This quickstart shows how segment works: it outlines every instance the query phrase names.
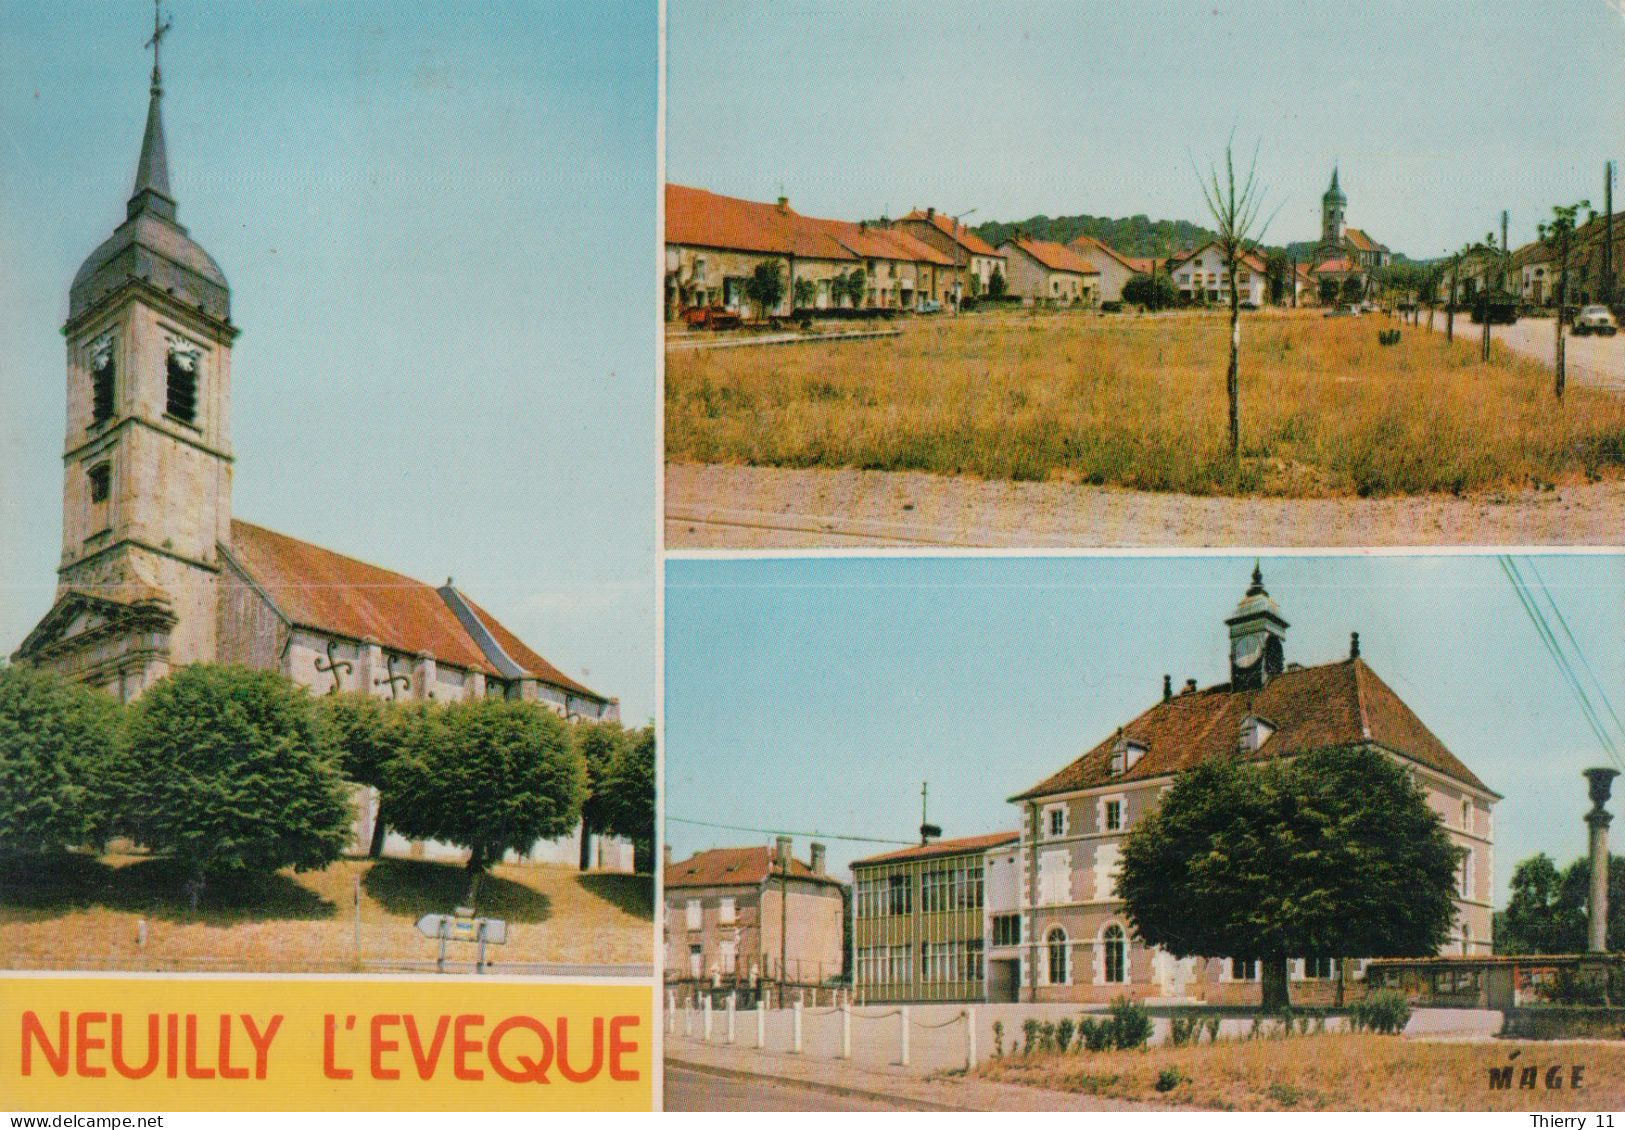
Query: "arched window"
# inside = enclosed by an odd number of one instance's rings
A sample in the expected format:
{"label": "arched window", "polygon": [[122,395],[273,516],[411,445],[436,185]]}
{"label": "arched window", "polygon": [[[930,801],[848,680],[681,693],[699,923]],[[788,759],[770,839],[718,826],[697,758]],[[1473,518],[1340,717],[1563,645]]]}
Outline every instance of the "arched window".
{"label": "arched window", "polygon": [[1058,926],[1051,929],[1046,936],[1048,967],[1048,983],[1053,985],[1066,984],[1068,980],[1068,967],[1067,937],[1064,930]]}
{"label": "arched window", "polygon": [[1107,927],[1102,935],[1103,943],[1104,978],[1107,983],[1124,983],[1127,979],[1127,946],[1124,931],[1120,926],[1114,924]]}

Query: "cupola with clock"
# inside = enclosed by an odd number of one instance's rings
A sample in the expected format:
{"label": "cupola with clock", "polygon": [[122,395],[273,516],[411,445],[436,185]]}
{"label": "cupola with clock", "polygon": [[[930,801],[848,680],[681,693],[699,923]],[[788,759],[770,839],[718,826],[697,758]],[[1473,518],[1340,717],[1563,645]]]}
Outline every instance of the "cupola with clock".
{"label": "cupola with clock", "polygon": [[1289,625],[1264,587],[1261,569],[1255,561],[1251,583],[1233,615],[1225,621],[1229,629],[1230,647],[1231,685],[1233,690],[1259,690],[1285,670],[1284,639]]}

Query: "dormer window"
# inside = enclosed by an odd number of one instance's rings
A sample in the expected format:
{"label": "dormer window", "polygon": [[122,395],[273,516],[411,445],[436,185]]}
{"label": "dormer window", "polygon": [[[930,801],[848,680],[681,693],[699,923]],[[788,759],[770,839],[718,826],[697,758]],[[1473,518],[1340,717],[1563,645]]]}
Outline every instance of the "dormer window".
{"label": "dormer window", "polygon": [[1276,727],[1267,720],[1257,716],[1249,715],[1241,721],[1238,744],[1239,752],[1248,753],[1257,752],[1275,731]]}
{"label": "dormer window", "polygon": [[1121,737],[1114,746],[1111,754],[1110,773],[1114,776],[1121,775],[1134,767],[1147,750],[1145,744]]}
{"label": "dormer window", "polygon": [[107,333],[92,344],[90,362],[92,382],[92,424],[99,424],[111,418],[114,413],[115,360],[112,335]]}
{"label": "dormer window", "polygon": [[195,423],[197,410],[198,375],[200,356],[199,350],[188,343],[171,338],[166,364],[166,415],[188,424]]}

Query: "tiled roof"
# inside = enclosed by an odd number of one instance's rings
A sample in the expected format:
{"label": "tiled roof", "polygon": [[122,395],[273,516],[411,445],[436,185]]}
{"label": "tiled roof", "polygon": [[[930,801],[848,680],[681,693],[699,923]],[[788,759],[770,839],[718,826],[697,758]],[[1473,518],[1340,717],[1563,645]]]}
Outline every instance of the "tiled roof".
{"label": "tiled roof", "polygon": [[1356,250],[1364,252],[1372,252],[1385,250],[1384,246],[1378,243],[1362,230],[1348,226],[1345,230],[1345,241]]}
{"label": "tiled roof", "polygon": [[1339,258],[1321,262],[1314,267],[1314,274],[1335,274],[1346,273],[1354,269],[1352,264],[1347,258]]}
{"label": "tiled roof", "polygon": [[[663,884],[666,889],[725,886],[760,886],[770,875],[778,877],[773,867],[773,849],[765,846],[711,849],[669,866],[664,871]],[[791,858],[790,878],[841,886],[845,885],[829,874],[816,874],[807,863]]]}
{"label": "tiled roof", "polygon": [[665,187],[665,235],[666,243],[841,261],[858,258],[827,231],[789,208],[724,196],[700,189],[667,183]]}
{"label": "tiled roof", "polygon": [[[1168,268],[1170,272],[1210,248],[1218,246],[1216,241],[1211,240],[1193,250],[1182,252],[1168,260]],[[1245,251],[1241,256],[1239,262],[1253,271],[1267,273],[1267,265],[1262,257],[1255,251]]]}
{"label": "tiled roof", "polygon": [[1049,269],[1085,275],[1101,273],[1093,265],[1075,251],[1064,245],[1051,241],[1038,240],[1026,237],[1010,240],[1005,246],[1013,245],[1021,249],[1031,257]]}
{"label": "tiled roof", "polygon": [[1088,235],[1080,235],[1066,245],[1093,263],[1090,255],[1097,254],[1105,255],[1131,271],[1139,270],[1135,265],[1135,261],[1122,255],[1109,245],[1100,240]]}
{"label": "tiled roof", "polygon": [[955,262],[951,256],[915,237],[905,231],[846,221],[821,219],[809,221],[830,235],[849,251],[862,258],[882,259],[909,262],[926,262],[949,267]]}
{"label": "tiled roof", "polygon": [[[391,650],[412,655],[425,654],[447,664],[496,676],[499,672],[435,588],[405,576],[233,518],[231,555],[283,614],[296,625],[358,641],[372,639]],[[469,602],[479,619],[510,658],[530,676],[603,702],[603,697],[567,677],[535,653],[486,612]]]}
{"label": "tiled roof", "polygon": [[916,209],[902,219],[910,221],[920,221],[929,223],[945,234],[954,239],[971,254],[992,257],[1002,257],[1002,253],[995,249],[968,227],[941,213],[928,214],[924,211]]}
{"label": "tiled roof", "polygon": [[1170,775],[1212,758],[1237,756],[1240,725],[1248,715],[1265,719],[1277,728],[1250,758],[1261,760],[1294,756],[1318,749],[1372,742],[1456,780],[1489,792],[1488,787],[1450,752],[1361,658],[1313,667],[1288,669],[1258,691],[1233,691],[1228,684],[1177,695],[1152,707],[1123,727],[1121,736],[1144,747],[1146,751],[1128,771],[1112,776],[1109,762],[1117,735],[1107,738],[1068,766],[1011,800],[1023,800],[1098,786]]}
{"label": "tiled roof", "polygon": [[852,867],[889,863],[982,851],[1016,842],[1020,836],[1018,832],[1010,831],[946,840],[940,840],[929,844],[911,847],[854,861]]}

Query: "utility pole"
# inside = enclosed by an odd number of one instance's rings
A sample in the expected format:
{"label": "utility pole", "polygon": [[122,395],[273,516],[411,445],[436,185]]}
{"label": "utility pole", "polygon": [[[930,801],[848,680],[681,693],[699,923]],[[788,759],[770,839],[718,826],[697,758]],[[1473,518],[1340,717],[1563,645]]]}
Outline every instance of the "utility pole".
{"label": "utility pole", "polygon": [[781,906],[781,927],[779,973],[779,1007],[783,1009],[787,990],[787,890],[791,853],[791,841],[789,837],[779,836],[776,842],[776,851],[780,882]]}
{"label": "utility pole", "polygon": [[[1483,298],[1483,319],[1481,343],[1481,362],[1487,363],[1490,355],[1491,329],[1491,295],[1489,290],[1490,264],[1486,262],[1483,269],[1483,281],[1481,287]],[[1489,255],[1496,255],[1493,230],[1487,239]]]}
{"label": "utility pole", "polygon": [[1612,185],[1614,178],[1614,162],[1610,160],[1605,163],[1605,188],[1604,192],[1605,210],[1604,241],[1602,265],[1603,274],[1600,298],[1603,304],[1612,307],[1615,295],[1615,284],[1613,262],[1612,209]]}

